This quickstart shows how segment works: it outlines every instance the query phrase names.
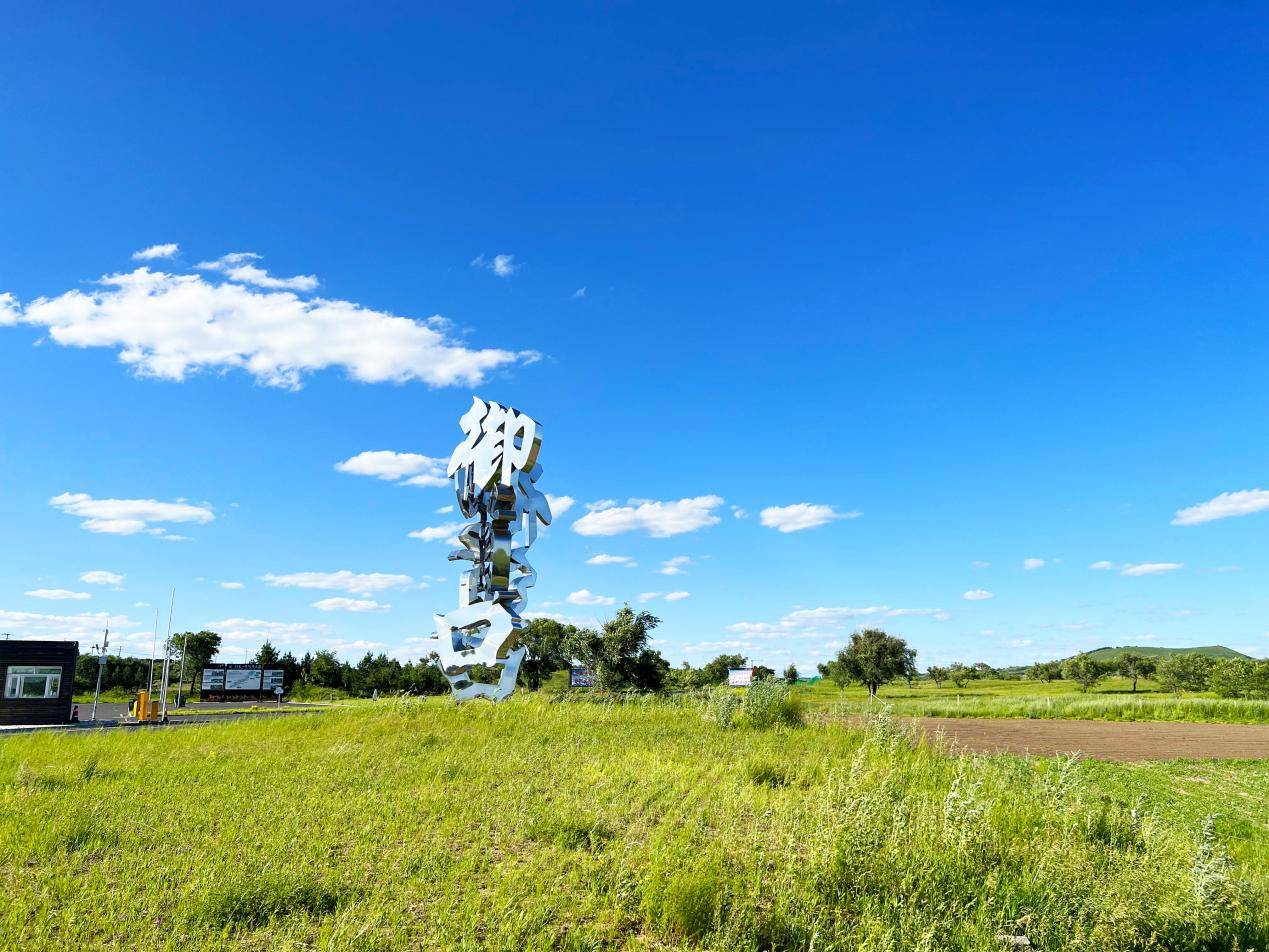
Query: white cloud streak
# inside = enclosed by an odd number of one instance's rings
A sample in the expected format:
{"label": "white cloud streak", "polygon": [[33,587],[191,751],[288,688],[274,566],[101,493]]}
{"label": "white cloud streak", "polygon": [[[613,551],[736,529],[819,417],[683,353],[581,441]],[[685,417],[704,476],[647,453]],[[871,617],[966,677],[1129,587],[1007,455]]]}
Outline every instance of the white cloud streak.
{"label": "white cloud streak", "polygon": [[167,530],[151,523],[192,523],[203,524],[213,521],[215,517],[213,510],[205,504],[196,505],[180,500],[173,502],[163,502],[151,499],[96,499],[86,493],[63,493],[49,500],[50,505],[64,513],[83,518],[81,527],[90,532],[123,535],[132,535],[142,532],[174,539],[185,537],[168,536]]}
{"label": "white cloud streak", "polygon": [[335,464],[334,468],[341,473],[367,476],[404,485],[431,487],[443,487],[449,485],[447,474],[448,460],[412,453],[404,453],[386,450],[364,451]]}
{"label": "white cloud streak", "polygon": [[962,597],[966,600],[973,601],[989,600],[995,597],[995,593],[984,589],[973,589],[964,593]]}
{"label": "white cloud streak", "polygon": [[637,563],[629,556],[621,555],[598,554],[586,560],[586,564],[598,566],[615,565],[620,565],[624,567],[631,568],[636,567]]}
{"label": "white cloud streak", "polygon": [[1177,511],[1172,520],[1172,525],[1183,526],[1196,525],[1222,519],[1247,515],[1269,510],[1269,490],[1256,489],[1223,493],[1207,501]]}
{"label": "white cloud streak", "polygon": [[357,595],[367,595],[390,590],[407,588],[414,583],[410,575],[379,573],[354,573],[348,570],[340,570],[332,573],[312,572],[302,572],[283,575],[268,574],[261,576],[260,580],[273,587],[281,587],[341,591]]}
{"label": "white cloud streak", "polygon": [[[232,267],[220,270],[228,279],[213,282],[203,275],[156,272],[144,266],[129,273],[105,275],[91,291],[74,289],[53,297],[42,297],[21,306],[11,294],[0,294],[0,324],[26,324],[47,329],[48,338],[61,346],[117,348],[120,361],[140,376],[180,382],[193,372],[241,369],[268,386],[298,389],[307,373],[341,367],[352,379],[366,383],[419,381],[431,386],[477,385],[491,370],[536,359],[536,353],[491,349],[475,350],[445,335],[446,322],[441,318],[419,321],[336,299],[301,300],[293,291],[249,286],[263,280],[253,271],[235,273]],[[274,281],[293,282],[309,276]]]}
{"label": "white cloud streak", "polygon": [[763,526],[773,528],[782,533],[788,533],[815,528],[836,520],[857,518],[862,514],[858,511],[840,512],[830,505],[805,503],[798,503],[786,506],[773,506],[762,509],[760,513],[760,521]]}
{"label": "white cloud streak", "polygon": [[87,584],[100,585],[120,585],[124,580],[124,575],[104,570],[92,570],[84,573],[80,575],[79,580]]}
{"label": "white cloud streak", "polygon": [[173,258],[179,253],[179,243],[167,243],[153,245],[133,253],[131,257],[136,261],[149,261]]}
{"label": "white cloud streak", "polygon": [[616,599],[612,597],[600,595],[583,588],[568,595],[566,600],[571,604],[583,606],[610,606],[614,604]]}
{"label": "white cloud streak", "polygon": [[392,606],[369,599],[356,599],[344,597],[330,597],[314,602],[313,607],[325,612],[338,611],[345,611],[359,613],[388,611]]}
{"label": "white cloud streak", "polygon": [[585,536],[609,536],[634,531],[643,531],[654,537],[663,538],[694,531],[720,523],[719,517],[713,514],[713,510],[723,504],[724,500],[719,496],[707,495],[671,501],[629,500],[626,506],[613,506],[592,511],[572,524],[573,531]]}
{"label": "white cloud streak", "polygon": [[86,592],[78,592],[65,589],[51,589],[41,588],[24,592],[25,596],[49,600],[87,600],[92,598],[91,594]]}

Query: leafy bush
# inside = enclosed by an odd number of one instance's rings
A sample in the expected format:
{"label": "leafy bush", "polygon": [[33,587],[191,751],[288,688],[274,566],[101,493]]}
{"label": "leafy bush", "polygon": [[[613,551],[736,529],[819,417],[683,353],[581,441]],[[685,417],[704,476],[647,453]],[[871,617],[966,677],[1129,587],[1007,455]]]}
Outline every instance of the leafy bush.
{"label": "leafy bush", "polygon": [[756,682],[746,690],[743,701],[744,718],[748,725],[756,728],[763,729],[779,726],[800,726],[804,720],[803,703],[794,695],[789,684],[771,678]]}
{"label": "leafy bush", "polygon": [[705,708],[704,717],[715,722],[725,729],[731,727],[743,704],[741,697],[732,689],[724,685],[720,685],[711,690],[707,697]]}

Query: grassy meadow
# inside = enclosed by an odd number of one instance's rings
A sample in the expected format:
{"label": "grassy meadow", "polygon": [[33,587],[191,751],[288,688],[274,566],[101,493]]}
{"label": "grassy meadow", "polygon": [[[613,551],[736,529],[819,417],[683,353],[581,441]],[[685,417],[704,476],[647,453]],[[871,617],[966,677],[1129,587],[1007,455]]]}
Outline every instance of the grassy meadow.
{"label": "grassy meadow", "polygon": [[[931,681],[917,680],[911,689],[902,680],[886,685],[879,691],[880,700],[900,716],[1087,719],[1118,721],[1154,721],[1269,724],[1269,701],[1219,698],[1213,695],[1175,695],[1146,680],[1139,681],[1137,693],[1131,693],[1131,680],[1111,677],[1084,694],[1072,681],[973,680],[959,688],[947,681],[937,688]],[[797,686],[799,697],[810,707],[835,714],[854,715],[877,708],[863,687],[855,685],[842,689],[826,679]]]}
{"label": "grassy meadow", "polygon": [[1269,762],[1119,764],[946,754],[888,718],[761,731],[708,723],[696,703],[551,703],[541,696],[459,706],[441,699],[352,704],[318,714],[127,732],[38,733],[0,739],[0,933],[10,948],[479,949],[655,949],[978,950],[1004,947],[1000,936],[1025,935],[1039,949],[1265,949],[1269,942]]}

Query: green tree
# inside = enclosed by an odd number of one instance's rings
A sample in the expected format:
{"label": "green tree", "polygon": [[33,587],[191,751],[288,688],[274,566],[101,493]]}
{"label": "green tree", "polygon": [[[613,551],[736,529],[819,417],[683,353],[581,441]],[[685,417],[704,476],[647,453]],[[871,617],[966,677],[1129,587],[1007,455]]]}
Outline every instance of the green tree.
{"label": "green tree", "polygon": [[785,681],[791,684],[795,682],[799,679],[799,674],[795,664],[790,664],[784,671],[783,676]]}
{"label": "green tree", "polygon": [[340,662],[333,651],[321,650],[315,653],[310,664],[310,683],[321,687],[332,688],[342,688],[344,680]]}
{"label": "green tree", "polygon": [[1062,670],[1063,677],[1078,684],[1082,692],[1086,692],[1107,676],[1109,666],[1086,653],[1081,653],[1063,662]]}
{"label": "green tree", "polygon": [[1045,662],[1037,662],[1029,666],[1026,671],[1026,679],[1034,681],[1042,681],[1049,683],[1062,678],[1062,661],[1047,661]]}
{"label": "green tree", "polygon": [[959,662],[954,662],[947,669],[947,676],[958,689],[964,687],[969,681],[977,679],[978,675],[974,669]]}
{"label": "green tree", "polygon": [[521,664],[518,681],[529,690],[536,691],[552,673],[569,667],[571,659],[565,650],[565,644],[576,631],[576,627],[548,618],[534,618],[525,625],[520,634],[520,644],[527,646],[530,652]]}
{"label": "green tree", "polygon": [[1248,697],[1252,693],[1256,662],[1248,658],[1224,658],[1215,660],[1210,668],[1208,681],[1210,689],[1221,697],[1232,698]]}
{"label": "green tree", "polygon": [[566,638],[565,651],[591,668],[597,688],[609,691],[631,689],[643,691],[659,691],[670,671],[669,665],[660,654],[648,645],[650,631],[659,625],[660,619],[646,611],[635,612],[627,604],[614,617],[603,624],[600,632],[589,629],[577,629]]}
{"label": "green tree", "polygon": [[999,672],[986,662],[978,662],[973,665],[972,669],[975,673],[977,679],[999,679]]}
{"label": "green tree", "polygon": [[905,675],[915,660],[915,650],[909,648],[903,639],[889,635],[881,629],[867,629],[852,634],[850,642],[846,647],[840,650],[829,666],[834,681],[840,688],[853,681],[863,684],[868,690],[870,697],[875,698],[881,685]]}
{"label": "green tree", "polygon": [[938,666],[931,666],[927,668],[926,677],[933,682],[937,688],[941,687],[941,683],[949,678],[949,673],[947,668]]}
{"label": "green tree", "polygon": [[665,683],[665,689],[673,691],[689,691],[698,689],[707,685],[708,683],[701,669],[693,668],[688,662],[683,662],[679,668],[674,668],[667,672]]}
{"label": "green tree", "polygon": [[256,654],[252,659],[252,663],[257,664],[263,667],[269,667],[276,668],[282,659],[277,650],[267,639]]}
{"label": "green tree", "polygon": [[1204,691],[1208,686],[1213,659],[1193,652],[1171,654],[1159,663],[1156,674],[1156,680],[1166,688],[1178,694],[1184,691]]}
{"label": "green tree", "polygon": [[212,662],[222,643],[221,635],[212,631],[202,630],[198,632],[184,632],[173,636],[173,643],[176,653],[173,670],[181,672],[181,652],[185,651],[184,664],[184,673],[190,683],[189,692],[193,692],[195,685],[199,684],[202,669]]}
{"label": "green tree", "polygon": [[749,665],[747,657],[741,654],[722,654],[705,664],[701,670],[706,684],[721,684],[726,683],[729,670],[735,668],[743,668]]}
{"label": "green tree", "polygon": [[1116,672],[1122,677],[1131,679],[1132,683],[1131,693],[1136,693],[1139,679],[1151,679],[1157,670],[1157,660],[1152,657],[1145,656],[1132,652],[1125,652],[1116,659],[1114,663]]}

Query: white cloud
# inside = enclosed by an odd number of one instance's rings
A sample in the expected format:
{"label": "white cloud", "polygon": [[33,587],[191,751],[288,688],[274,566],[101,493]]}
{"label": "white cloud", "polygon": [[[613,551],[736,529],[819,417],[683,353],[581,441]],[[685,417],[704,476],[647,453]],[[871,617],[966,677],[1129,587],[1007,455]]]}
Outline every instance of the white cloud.
{"label": "white cloud", "polygon": [[409,575],[380,573],[353,573],[347,569],[331,573],[313,572],[303,572],[284,575],[265,574],[259,579],[274,587],[286,587],[341,591],[359,595],[367,595],[395,589],[403,589],[413,584],[413,579]]}
{"label": "white cloud", "polygon": [[838,630],[854,623],[857,619],[883,615],[894,610],[884,605],[861,607],[822,607],[810,609],[799,609],[785,615],[776,623],[758,622],[738,622],[726,626],[726,630],[743,634],[802,637],[818,635]]}
{"label": "white cloud", "polygon": [[545,618],[554,620],[563,624],[572,625],[579,628],[598,628],[600,624],[599,620],[592,616],[576,616],[544,611],[530,611],[524,613],[522,617],[529,620],[536,618]]}
{"label": "white cloud", "polygon": [[755,646],[752,642],[739,640],[724,640],[720,641],[709,641],[690,644],[685,645],[683,651],[690,653],[713,652],[731,652],[751,649]]}
{"label": "white cloud", "polygon": [[175,257],[179,252],[179,243],[167,243],[153,245],[132,254],[132,259],[138,261],[150,261]]}
{"label": "white cloud", "polygon": [[630,556],[620,555],[598,554],[586,560],[586,564],[599,566],[604,565],[620,565],[626,567],[636,567],[636,564]]}
{"label": "white cloud", "polygon": [[231,280],[213,281],[200,274],[172,274],[141,267],[130,273],[103,276],[92,291],[71,290],[52,298],[39,298],[20,308],[12,295],[0,295],[0,323],[22,323],[47,328],[49,339],[62,346],[118,348],[120,361],[142,376],[178,381],[199,370],[243,369],[266,385],[297,389],[307,373],[340,366],[355,380],[372,383],[420,381],[432,386],[477,385],[492,370],[518,362],[532,362],[538,354],[495,349],[473,350],[446,335],[446,322],[441,318],[419,321],[336,299],[302,300],[288,290],[256,290]]}
{"label": "white cloud", "polygon": [[1089,569],[1103,571],[1118,571],[1122,576],[1136,577],[1163,574],[1184,568],[1184,563],[1127,563],[1119,564],[1104,560],[1090,564]]}
{"label": "white cloud", "polygon": [[1016,648],[1026,647],[1032,645],[1033,641],[1030,639],[1009,639],[1006,643],[1009,647]]}
{"label": "white cloud", "polygon": [[725,501],[715,494],[672,501],[630,500],[628,505],[594,510],[572,524],[573,531],[586,536],[609,536],[631,531],[644,531],[654,537],[663,538],[694,531],[717,524],[720,520],[712,511]]}
{"label": "white cloud", "polygon": [[1023,569],[1028,571],[1043,568],[1047,563],[1045,559],[1041,558],[1031,557],[1023,560],[1022,565]]}
{"label": "white cloud", "polygon": [[244,588],[244,583],[237,581],[223,581],[218,584],[222,589],[231,590],[240,590]]}
{"label": "white cloud", "polygon": [[767,507],[761,510],[760,515],[761,524],[784,533],[789,533],[818,527],[835,520],[857,518],[862,514],[858,511],[838,512],[831,506],[822,504],[798,503],[792,505]]}
{"label": "white cloud", "polygon": [[903,617],[907,616],[930,617],[940,621],[945,621],[951,618],[950,613],[943,609],[935,608],[895,608],[886,612],[886,617]]}
{"label": "white cloud", "polygon": [[90,593],[73,591],[65,589],[52,589],[41,588],[24,592],[25,596],[49,600],[87,600],[92,597]]}
{"label": "white cloud", "polygon": [[990,562],[978,560],[970,562],[972,567],[978,569],[982,569],[989,568],[991,564]]}
{"label": "white cloud", "polygon": [[326,636],[329,630],[325,624],[294,623],[234,617],[210,622],[201,627],[218,632],[226,642],[234,641],[258,644],[268,640],[281,650],[312,644],[315,638]]}
{"label": "white cloud", "polygon": [[652,591],[639,593],[635,600],[641,603],[646,603],[655,599],[663,596],[663,593],[658,591]]}
{"label": "white cloud", "polygon": [[[95,499],[86,493],[63,493],[49,500],[49,504],[65,513],[84,518],[81,526],[89,532],[128,535],[144,532],[165,537],[168,532],[160,526],[152,526],[151,523],[208,523],[216,517],[208,505],[196,505],[180,500],[173,502],[162,502],[151,499]],[[175,536],[167,536],[173,540],[186,538]]]}
{"label": "white cloud", "polygon": [[447,474],[448,460],[412,453],[403,453],[386,450],[364,451],[348,459],[335,464],[334,468],[340,472],[374,477],[383,480],[396,482],[400,485],[410,485],[432,487],[441,487],[449,485]]}
{"label": "white cloud", "polygon": [[602,499],[597,501],[586,503],[585,508],[590,511],[599,511],[613,508],[618,505],[615,499]]}
{"label": "white cloud", "polygon": [[737,519],[743,519],[747,517],[748,513],[744,508],[737,506],[733,506],[732,511],[733,517]]}
{"label": "white cloud", "polygon": [[457,535],[463,527],[464,523],[452,522],[437,526],[427,527],[407,533],[408,537],[419,539],[426,542],[445,541],[457,545]]}
{"label": "white cloud", "polygon": [[661,568],[655,571],[659,574],[671,576],[686,574],[683,567],[692,564],[692,560],[689,556],[681,555],[672,558],[661,563]]}
{"label": "white cloud", "polygon": [[115,642],[117,632],[125,632],[138,626],[124,615],[113,615],[103,612],[64,615],[0,610],[0,630],[13,635],[19,639],[80,640],[82,649],[100,639],[107,624],[111,627],[112,647]]}
{"label": "white cloud", "polygon": [[571,604],[588,606],[593,605],[609,606],[614,604],[616,599],[612,597],[595,594],[583,588],[568,595],[566,600]]}
{"label": "white cloud", "polygon": [[575,299],[584,299],[587,295],[587,291],[586,287],[581,287],[574,292],[572,296]]}
{"label": "white cloud", "polygon": [[1140,563],[1138,564],[1126,564],[1121,569],[1121,575],[1133,577],[1163,574],[1179,570],[1184,568],[1184,563]]}
{"label": "white cloud", "polygon": [[1223,493],[1210,500],[1177,511],[1172,521],[1173,526],[1195,525],[1226,518],[1248,515],[1253,513],[1269,510],[1269,490],[1256,489]]}
{"label": "white cloud", "polygon": [[124,575],[102,570],[95,570],[82,573],[79,580],[87,584],[102,585],[120,585],[124,580]]}
{"label": "white cloud", "polygon": [[453,513],[455,507],[452,505],[448,505],[437,508],[433,513],[440,515]]}
{"label": "white cloud", "polygon": [[667,593],[664,597],[666,601],[679,601],[690,597],[692,593],[685,591],[675,591]]}
{"label": "white cloud", "polygon": [[521,267],[515,261],[515,256],[511,254],[497,254],[488,260],[482,253],[470,262],[472,267],[481,268],[489,270],[499,277],[506,278],[515,273]]}
{"label": "white cloud", "polygon": [[195,267],[199,270],[219,272],[225,275],[232,281],[272,290],[313,291],[320,283],[315,275],[298,275],[288,278],[275,277],[252,263],[262,257],[258,254],[248,252],[229,253],[216,260],[200,262]]}
{"label": "white cloud", "polygon": [[552,513],[553,518],[558,518],[571,509],[575,505],[575,500],[572,496],[562,495],[558,496],[549,493],[545,494]]}
{"label": "white cloud", "polygon": [[972,601],[991,599],[995,597],[995,593],[982,589],[974,589],[964,593],[963,598]]}
{"label": "white cloud", "polygon": [[330,597],[314,602],[313,607],[323,611],[376,612],[389,610],[391,605],[381,603],[368,599],[356,599],[344,597]]}

